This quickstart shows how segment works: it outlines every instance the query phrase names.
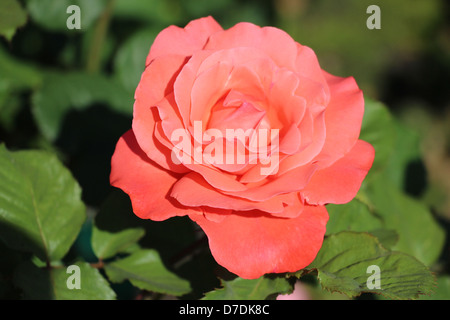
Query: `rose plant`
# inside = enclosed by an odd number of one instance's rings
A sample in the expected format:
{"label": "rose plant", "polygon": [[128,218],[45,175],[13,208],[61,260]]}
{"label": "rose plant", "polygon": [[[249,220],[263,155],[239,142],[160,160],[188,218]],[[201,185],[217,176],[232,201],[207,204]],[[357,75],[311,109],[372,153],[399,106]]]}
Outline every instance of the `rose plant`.
{"label": "rose plant", "polygon": [[[272,27],[260,27],[250,23],[239,23],[225,31],[213,18],[207,17],[190,22],[185,28],[173,26],[166,28],[156,37],[146,60],[146,66],[136,91],[132,128],[121,137],[112,158],[111,184],[125,191],[130,196],[135,214],[141,218],[159,221],[173,217],[187,215],[201,227],[208,237],[210,249],[217,262],[232,272],[244,278],[257,278],[266,273],[293,272],[303,268],[313,261],[322,244],[328,218],[325,205],[329,203],[342,204],[354,198],[374,159],[374,148],[368,143],[358,139],[364,111],[363,95],[353,78],[343,78],[332,75],[321,69],[316,56],[310,48],[296,42],[282,30]],[[195,161],[195,154],[184,151],[183,156],[191,157],[192,161],[174,161],[175,143],[172,138],[175,130],[183,129],[190,134],[190,141],[196,153],[204,151],[212,141],[198,141],[194,132],[194,124],[197,120],[204,130],[213,129],[223,132],[228,129],[278,129],[277,142],[261,139],[256,143],[268,145],[270,150],[269,157],[278,157],[273,170],[262,171],[265,166],[263,161],[246,161],[240,164],[231,161],[219,164],[213,162]],[[222,138],[223,145],[246,142],[243,140]],[[251,148],[245,145],[247,155]]]}

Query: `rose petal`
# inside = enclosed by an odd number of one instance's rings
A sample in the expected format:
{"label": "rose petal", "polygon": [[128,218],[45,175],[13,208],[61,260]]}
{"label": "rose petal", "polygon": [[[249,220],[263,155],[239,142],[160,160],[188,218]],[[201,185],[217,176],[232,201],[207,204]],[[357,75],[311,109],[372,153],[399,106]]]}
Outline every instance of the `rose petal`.
{"label": "rose petal", "polygon": [[165,136],[168,140],[172,142],[171,137],[175,130],[181,130],[185,131],[182,121],[176,107],[176,101],[175,103],[173,92],[172,92],[159,102],[156,107],[159,115],[161,127],[163,130]]}
{"label": "rose petal", "polygon": [[[182,205],[190,207],[196,207],[207,206],[212,208],[227,209],[242,211],[259,210],[270,213],[278,213],[281,215],[285,209],[285,205],[294,203],[293,199],[290,199],[290,196],[280,196],[271,198],[265,201],[259,202],[252,201],[240,198],[233,197],[219,192],[208,184],[201,176],[196,173],[189,173],[175,183],[171,193],[171,196],[179,201]],[[292,214],[290,211],[285,214]]]}
{"label": "rose petal", "polygon": [[305,99],[307,103],[307,106],[312,113],[315,113],[323,111],[329,103],[330,98],[328,93],[329,89],[327,84],[323,84],[315,81],[311,79],[299,76],[299,85],[296,90],[295,94]]}
{"label": "rose petal", "polygon": [[[308,183],[316,169],[316,165],[313,163],[307,165],[298,167],[282,175],[276,175],[276,177],[272,179],[266,179],[266,181],[258,182],[254,184],[250,183],[246,184],[246,189],[241,191],[235,191],[223,190],[223,193],[255,201],[264,201],[277,195],[286,193],[297,192],[304,189]],[[274,163],[270,164],[271,167],[277,165],[277,159],[271,159]],[[265,168],[268,169],[269,165]],[[262,173],[263,177],[264,173]]]}
{"label": "rose petal", "polygon": [[214,66],[218,63],[222,62],[226,62],[234,66],[246,66],[250,69],[255,67],[257,68],[261,66],[262,62],[268,65],[269,68],[265,68],[266,72],[271,70],[275,65],[273,61],[269,55],[260,49],[249,46],[244,46],[242,47],[237,47],[221,49],[215,50],[202,61],[198,69],[197,74],[200,74]]}
{"label": "rose petal", "polygon": [[226,94],[225,87],[233,66],[225,62],[223,63],[219,63],[213,67],[207,70],[197,77],[194,82],[191,93],[191,104],[190,123],[192,124],[196,121],[202,121],[202,128],[205,130],[212,109],[218,100]]}
{"label": "rose petal", "polygon": [[[254,61],[265,61],[260,63],[270,64],[270,59],[263,53],[253,48],[235,48],[227,50],[221,50],[209,55],[199,66],[190,92],[190,100],[191,106],[190,117],[191,123],[196,120],[207,120],[212,108],[220,98],[224,97],[231,90],[237,91],[253,98],[254,101],[264,97],[264,91],[261,85],[261,76],[250,68],[259,66]],[[186,73],[182,72],[179,77],[185,77]],[[193,62],[188,64],[190,68],[195,62],[195,59]],[[188,101],[185,97],[182,101]]]}
{"label": "rose petal", "polygon": [[[264,169],[265,168],[269,166],[260,162],[258,162],[250,168],[244,173],[242,175],[239,179],[240,183],[250,184],[259,183],[268,177],[268,176],[272,175],[272,172],[266,171],[263,175]],[[288,155],[283,154],[279,154],[279,158],[277,162],[282,163],[287,156],[288,158]],[[278,171],[278,166],[277,169]]]}
{"label": "rose petal", "polygon": [[203,161],[215,167],[227,172],[237,175],[239,175],[241,171],[245,171],[247,167],[252,166],[249,162],[257,156],[247,153],[246,150],[245,142],[240,139],[229,140],[225,137],[222,138],[222,134],[218,137],[214,138],[214,141],[209,144],[204,148],[203,155]]}
{"label": "rose petal", "polygon": [[246,190],[247,188],[246,186],[238,181],[236,175],[220,171],[216,168],[209,165],[194,163],[186,163],[185,166],[191,170],[196,172],[203,176],[203,177],[210,185],[223,191],[234,192],[238,192]]}
{"label": "rose petal", "polygon": [[285,158],[282,162],[280,162],[279,174],[285,174],[299,167],[312,163],[317,163],[313,159],[319,154],[323,148],[326,138],[327,130],[326,132],[325,114],[324,110],[316,115],[311,114],[308,110],[303,118],[301,123],[299,126],[299,131],[301,139],[301,145],[297,153]]}
{"label": "rose petal", "polygon": [[260,27],[248,22],[241,22],[227,30],[218,32],[212,35],[204,48],[216,50],[243,47],[251,47],[256,48],[266,53],[278,66],[283,67],[294,68],[298,53],[296,43],[287,33],[277,28],[271,27]]}
{"label": "rose petal", "polygon": [[190,215],[191,219],[198,223],[208,236],[211,252],[218,263],[242,278],[255,279],[267,273],[295,272],[309,265],[314,259],[322,244],[328,215],[324,206],[305,206],[304,211],[296,218],[287,219],[281,218],[276,218],[258,213],[241,215],[233,214],[227,217],[218,223],[210,221],[200,215]]}
{"label": "rose petal", "polygon": [[296,60],[295,69],[300,76],[306,79],[309,79],[318,83],[322,85],[324,89],[327,96],[329,95],[329,91],[327,86],[327,82],[324,77],[323,72],[320,66],[319,62],[315,53],[312,49],[304,45],[296,43],[297,49],[297,55]]}
{"label": "rose petal", "polygon": [[179,180],[181,176],[168,172],[151,161],[138,145],[132,130],[128,130],[119,140],[111,161],[111,170],[110,179],[111,185],[121,189],[130,196],[134,213],[139,217],[145,219],[151,219],[157,221],[165,220],[174,216],[181,216],[198,213],[201,211],[182,206],[175,200],[169,197],[170,191],[174,183]]}
{"label": "rose petal", "polygon": [[133,122],[133,127],[142,134],[148,131],[148,136],[142,135],[140,142],[139,148],[143,150],[147,150],[146,155],[147,157],[165,169],[178,173],[183,173],[189,171],[186,167],[179,163],[174,163],[172,159],[172,145],[162,133],[161,121],[157,122],[154,119],[159,117],[156,108],[149,108],[148,112],[141,112],[140,117]]}
{"label": "rose petal", "polygon": [[359,139],[350,152],[329,167],[318,171],[313,175],[307,186],[301,193],[306,201],[310,204],[324,205],[328,203],[341,204],[346,203],[353,199],[357,193],[363,180],[371,167],[374,159],[375,152],[373,147],[368,143]]}
{"label": "rose petal", "polygon": [[[164,143],[155,139],[154,132],[156,123],[161,120],[161,116],[168,118],[170,110],[166,109],[157,111],[156,109],[159,104],[161,109],[161,101],[172,92],[173,83],[181,67],[185,62],[185,57],[181,56],[172,55],[162,57],[152,61],[146,68],[142,75],[141,80],[136,90],[134,107],[132,128],[140,147],[147,155],[151,159],[163,167],[178,172],[184,172],[187,170],[182,166],[175,166],[170,159],[170,154],[171,150],[166,147]],[[174,114],[169,121],[181,121],[179,115]]]}
{"label": "rose petal", "polygon": [[292,154],[298,151],[299,148],[301,143],[301,135],[299,130],[297,126],[295,125],[291,125],[286,132],[282,138],[280,144],[279,148],[280,152],[282,152],[286,154]]}
{"label": "rose petal", "polygon": [[268,93],[269,104],[274,112],[277,112],[277,117],[281,124],[280,129],[284,125],[288,125],[293,124],[298,125],[303,118],[306,108],[306,101],[304,97],[296,95],[296,91],[299,85],[300,81],[299,77],[292,71],[284,69],[280,69],[275,72],[272,80],[272,84]]}
{"label": "rose petal", "polygon": [[229,93],[222,106],[217,106],[214,108],[208,123],[208,128],[218,129],[226,135],[226,130],[229,129],[240,130],[255,129],[265,115],[265,111],[256,107],[258,103],[252,103],[251,97],[244,97],[239,101],[234,101],[237,105],[236,107],[230,106],[227,100],[230,95]]}
{"label": "rose petal", "polygon": [[174,84],[174,90],[175,98],[181,116],[184,122],[184,126],[188,128],[193,125],[192,121],[201,119],[199,115],[209,114],[206,111],[214,106],[204,101],[215,102],[230,89],[240,89],[241,93],[252,95],[254,99],[264,96],[264,91],[269,87],[274,67],[274,64],[266,54],[254,48],[234,48],[234,49],[214,51],[206,50],[196,52],[183,67]]}
{"label": "rose petal", "polygon": [[175,99],[177,106],[185,127],[187,128],[191,125],[190,121],[191,105],[191,93],[196,77],[198,69],[203,61],[211,54],[214,53],[211,51],[200,51],[195,53],[183,67],[176,79],[174,85],[174,91]]}
{"label": "rose petal", "polygon": [[195,52],[202,49],[211,35],[224,29],[211,17],[207,17],[198,19],[192,21],[183,28],[175,26],[171,26],[161,31],[155,39],[152,45],[148,56],[145,63],[148,64],[154,59],[160,56],[175,54],[185,56],[185,57],[190,56]]}
{"label": "rose petal", "polygon": [[275,217],[286,218],[296,218],[303,213],[305,206],[304,202],[300,197],[299,193],[293,192],[294,193],[289,194],[293,196],[294,203],[285,206],[284,210],[280,213],[272,213],[271,215]]}
{"label": "rose petal", "polygon": [[144,108],[153,106],[167,95],[173,91],[174,82],[180,71],[187,61],[187,58],[181,55],[166,55],[154,60],[148,65],[146,67],[142,74],[141,79],[135,93],[135,99],[142,102],[138,107],[144,107]]}
{"label": "rose petal", "polygon": [[353,77],[343,78],[334,76],[324,72],[325,77],[329,85],[331,95],[331,99],[325,111],[325,118],[327,135],[324,146],[320,154],[315,160],[321,161],[323,166],[327,166],[343,156],[351,149],[358,139],[360,132],[364,109],[364,100],[362,92],[358,87]]}

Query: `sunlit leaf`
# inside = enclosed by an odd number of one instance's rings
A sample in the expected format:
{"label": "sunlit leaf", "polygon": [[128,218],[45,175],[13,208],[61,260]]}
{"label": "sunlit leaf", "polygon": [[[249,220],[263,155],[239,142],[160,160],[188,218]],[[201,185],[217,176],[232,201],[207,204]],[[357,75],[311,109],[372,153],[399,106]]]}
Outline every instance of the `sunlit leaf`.
{"label": "sunlit leaf", "polygon": [[107,259],[114,256],[118,253],[123,252],[128,248],[134,244],[141,238],[144,236],[145,232],[143,228],[125,229],[116,233],[112,233],[98,229],[96,226],[93,226],[92,235],[92,247],[95,254],[99,259]]}
{"label": "sunlit leaf", "polygon": [[84,204],[81,200],[81,189],[70,173],[54,155],[40,151],[23,151],[11,152],[6,149],[4,145],[0,145],[0,205],[0,238],[11,248],[34,252],[41,260],[50,262],[63,258],[75,240],[86,217]]}
{"label": "sunlit leaf", "polygon": [[151,291],[179,296],[190,292],[190,286],[189,282],[179,277],[165,267],[156,251],[149,249],[141,249],[122,259],[109,263],[105,265],[105,270],[110,280],[119,283],[128,280],[134,285],[139,288]]}
{"label": "sunlit leaf", "polygon": [[433,264],[441,254],[445,239],[445,235],[444,231],[434,218],[429,208],[419,201],[405,194],[389,181],[383,173],[373,178],[368,186],[366,192],[372,203],[377,214],[384,222],[386,228],[395,230],[398,234],[399,238],[397,244],[392,248],[412,255],[427,265]]}
{"label": "sunlit leaf", "polygon": [[116,295],[105,278],[100,273],[97,269],[91,267],[88,263],[82,262],[78,262],[71,265],[52,268],[39,268],[30,262],[26,262],[17,268],[15,274],[14,281],[17,286],[23,290],[23,299],[42,300],[112,300],[116,298]]}
{"label": "sunlit leaf", "polygon": [[40,73],[38,68],[16,58],[0,47],[0,74],[2,75],[1,80],[2,82],[10,84],[13,88],[34,88],[38,86],[42,81],[42,77]]}
{"label": "sunlit leaf", "polygon": [[361,130],[360,139],[368,142],[373,145],[375,152],[375,157],[371,172],[380,170],[386,166],[395,144],[396,134],[395,120],[389,111],[386,106],[367,97],[365,97],[365,110]]}
{"label": "sunlit leaf", "polygon": [[346,204],[334,205],[336,204],[330,204],[326,206],[329,215],[329,219],[327,226],[326,235],[344,231],[369,231],[382,228],[383,224],[382,220],[370,211],[369,207],[358,199],[355,199]]}
{"label": "sunlit leaf", "polygon": [[437,278],[437,286],[434,293],[432,295],[426,296],[421,297],[421,300],[449,300],[450,296],[450,276],[448,275],[442,275]]}
{"label": "sunlit leaf", "polygon": [[[352,297],[357,296],[364,292],[380,294],[388,298],[399,299],[413,299],[418,298],[420,294],[427,294],[431,292],[435,284],[434,277],[425,265],[413,257],[401,252],[390,251],[384,248],[376,238],[368,233],[344,232],[337,234],[331,235],[326,238],[321,249],[313,263],[307,269],[318,271],[318,277],[323,288],[333,292],[340,292]],[[378,276],[379,282],[375,281]]]}
{"label": "sunlit leaf", "polygon": [[0,3],[0,35],[6,38],[7,40],[11,40],[15,33],[17,28],[21,27],[26,24],[27,19],[27,15],[25,11],[17,0],[2,0]]}

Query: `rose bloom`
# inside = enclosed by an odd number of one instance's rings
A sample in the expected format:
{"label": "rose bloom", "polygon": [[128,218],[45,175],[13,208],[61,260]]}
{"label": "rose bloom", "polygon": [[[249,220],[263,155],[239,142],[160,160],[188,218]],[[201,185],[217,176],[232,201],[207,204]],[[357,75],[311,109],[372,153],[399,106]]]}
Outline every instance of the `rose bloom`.
{"label": "rose bloom", "polygon": [[[134,212],[140,218],[161,221],[176,216],[187,216],[198,224],[207,235],[211,252],[218,263],[241,278],[254,279],[268,273],[296,272],[313,261],[323,242],[328,216],[325,204],[345,204],[355,196],[374,159],[374,147],[359,138],[364,109],[363,95],[352,77],[344,78],[334,76],[322,70],[315,54],[309,47],[296,43],[285,31],[272,27],[260,27],[244,21],[225,31],[211,16],[192,21],[184,28],[170,26],[157,35],[146,60],[146,66],[135,94],[132,128],[119,139],[112,159],[110,180],[112,185],[121,189],[130,196]],[[253,132],[276,129],[276,139],[257,137],[256,147],[267,147],[261,156],[251,148],[256,135],[230,141],[225,132],[229,129]],[[242,146],[234,148],[246,156],[244,161],[211,161],[211,156],[221,157],[219,145],[235,144]],[[180,140],[174,141],[174,134],[181,130],[188,136],[191,149],[180,150]],[[197,156],[214,143],[215,154],[210,148],[209,161]],[[214,132],[213,138],[193,132],[199,125],[202,133]],[[267,157],[275,158],[268,171]]]}

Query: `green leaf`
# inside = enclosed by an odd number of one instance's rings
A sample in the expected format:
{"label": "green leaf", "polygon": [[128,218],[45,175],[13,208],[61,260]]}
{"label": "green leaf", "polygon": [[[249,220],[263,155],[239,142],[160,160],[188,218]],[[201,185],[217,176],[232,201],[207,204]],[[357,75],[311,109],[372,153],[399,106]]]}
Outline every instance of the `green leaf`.
{"label": "green leaf", "polygon": [[333,204],[328,204],[326,207],[329,214],[329,219],[326,232],[327,235],[343,231],[369,231],[383,227],[383,223],[381,219],[372,213],[367,205],[356,198],[349,202],[349,203],[337,205]]}
{"label": "green leaf", "polygon": [[284,278],[269,278],[264,276],[257,279],[248,279],[236,278],[230,281],[221,281],[222,285],[222,288],[206,293],[203,300],[262,300],[267,298],[272,295],[290,293],[293,289],[291,284]]}
{"label": "green leaf", "polygon": [[116,233],[112,233],[98,229],[96,226],[93,226],[92,235],[92,247],[95,254],[99,259],[107,259],[112,257],[119,253],[123,252],[138,241],[144,236],[145,232],[146,231],[142,228],[126,229]]}
{"label": "green leaf", "polygon": [[450,300],[450,276],[448,275],[442,275],[437,278],[437,287],[435,291],[432,295],[426,296],[421,297],[421,300]]}
{"label": "green leaf", "polygon": [[[400,190],[404,190],[406,186],[410,188],[412,187],[407,185],[406,176],[407,170],[409,165],[420,160],[421,156],[420,147],[420,135],[415,131],[407,127],[396,121],[395,126],[395,141],[392,153],[387,162],[385,170],[385,177],[389,178],[389,181],[399,188]],[[413,178],[418,182],[422,182],[420,177],[417,176]]]}
{"label": "green leaf", "polygon": [[94,1],[88,0],[60,0],[56,1],[52,0],[28,0],[26,1],[28,12],[33,20],[42,27],[50,31],[63,32],[73,32],[76,30],[71,30],[67,28],[67,19],[70,17],[71,13],[67,13],[67,8],[71,5],[77,5],[80,9],[81,31],[88,29],[93,25],[102,12],[105,6],[105,0],[98,0]]}
{"label": "green leaf", "polygon": [[382,218],[385,228],[395,230],[399,237],[397,244],[392,248],[412,255],[427,265],[432,265],[438,258],[441,254],[445,239],[445,233],[441,226],[437,223],[429,209],[421,202],[405,194],[389,181],[385,174],[379,174],[373,178],[367,188],[366,193],[373,205],[376,213]]}
{"label": "green leaf", "polygon": [[[419,136],[415,131],[404,126],[394,119],[385,106],[366,98],[366,109],[362,125],[361,138],[371,143],[374,147],[376,152],[374,165],[363,184],[359,194],[377,217],[381,219],[384,229],[392,230],[398,234],[398,240],[391,248],[413,255],[427,265],[434,263],[441,253],[445,235],[442,229],[434,219],[429,209],[422,203],[406,194],[403,189],[418,188],[406,180],[407,166],[420,160],[420,141]],[[415,182],[422,181],[415,176]]]}
{"label": "green leaf", "polygon": [[8,53],[4,49],[0,48],[0,120],[0,124],[5,130],[10,131],[14,126],[16,117],[22,108],[23,106],[23,102],[20,98],[23,91],[35,88],[41,83],[41,77],[39,71],[34,67],[23,61],[17,60]]}
{"label": "green leaf", "polygon": [[391,248],[398,240],[398,235],[396,231],[386,229],[384,222],[381,217],[374,213],[369,203],[366,203],[365,194],[361,192],[357,196],[357,197],[348,203],[339,205],[331,204],[327,204],[327,210],[329,214],[329,219],[327,226],[326,235],[328,235],[345,231],[367,232],[377,237],[384,247]]}
{"label": "green leaf", "polygon": [[38,127],[46,138],[53,141],[57,137],[63,123],[64,118],[71,109],[81,110],[90,106],[95,103],[105,103],[113,110],[123,114],[132,115],[133,96],[127,92],[123,87],[114,81],[100,74],[89,74],[78,72],[63,74],[54,73],[49,74],[45,77],[42,87],[33,94],[33,111]]}
{"label": "green leaf", "polygon": [[375,158],[370,172],[376,171],[385,167],[388,160],[393,150],[395,143],[395,123],[394,119],[386,106],[367,97],[365,97],[365,110],[361,130],[360,139],[371,143],[375,150]]}
{"label": "green leaf", "polygon": [[23,290],[23,299],[42,300],[112,300],[116,298],[116,295],[105,278],[100,273],[97,269],[91,267],[88,263],[80,262],[73,264],[80,269],[70,269],[64,266],[52,268],[39,268],[30,262],[26,262],[18,267],[15,272],[14,281],[17,286]]}
{"label": "green leaf", "polygon": [[119,283],[128,280],[135,286],[139,288],[151,291],[179,296],[190,292],[190,285],[188,281],[180,278],[165,267],[156,251],[151,249],[141,249],[122,259],[109,263],[105,265],[105,270],[109,279],[113,282]]}
{"label": "green leaf", "polygon": [[390,250],[398,241],[399,237],[397,232],[393,230],[385,229],[374,229],[376,230],[371,230],[369,233],[375,236],[382,245],[385,248]]}
{"label": "green leaf", "polygon": [[0,80],[1,83],[7,83],[11,86],[15,88],[32,88],[37,87],[41,83],[42,79],[41,75],[39,71],[36,67],[32,66],[25,62],[17,59],[0,47],[0,73],[2,76]]}
{"label": "green leaf", "polygon": [[158,32],[157,30],[148,29],[142,30],[130,37],[119,49],[114,61],[114,66],[115,76],[122,85],[130,92],[134,93],[139,82],[142,74],[145,68],[145,62],[151,46]]}
{"label": "green leaf", "polygon": [[49,262],[59,260],[64,257],[75,240],[86,217],[85,207],[81,199],[81,189],[70,173],[60,162],[55,155],[40,151],[25,151],[9,152],[4,145],[0,145],[0,205],[0,237],[9,247],[32,252],[38,256],[41,260]]}
{"label": "green leaf", "polygon": [[23,9],[18,1],[14,0],[2,0],[0,3],[0,35],[4,37],[10,41],[14,35],[17,29],[25,25],[27,21],[27,14]]}
{"label": "green leaf", "polygon": [[362,185],[370,183],[371,177],[381,172],[385,173],[386,182],[393,184],[400,189],[408,189],[415,192],[423,186],[417,184],[425,184],[424,178],[418,176],[414,176],[413,186],[411,181],[406,181],[408,166],[418,164],[421,158],[420,143],[421,142],[419,133],[399,122],[382,103],[374,101],[366,97],[365,100],[365,112],[363,120],[360,138],[372,144],[375,149],[375,158],[374,163],[368,175]]}
{"label": "green leaf", "polygon": [[[326,238],[321,249],[313,262],[307,269],[311,270],[316,269],[318,273],[318,277],[323,288],[333,292],[340,292],[352,297],[357,296],[364,292],[380,294],[388,298],[399,299],[413,299],[418,298],[420,294],[427,294],[434,288],[435,281],[433,276],[426,266],[413,257],[404,253],[386,250],[375,237],[367,233],[343,232],[338,234],[331,235]],[[379,287],[371,287],[373,273],[368,267],[377,266],[380,272]]]}

